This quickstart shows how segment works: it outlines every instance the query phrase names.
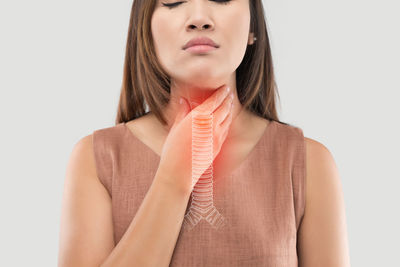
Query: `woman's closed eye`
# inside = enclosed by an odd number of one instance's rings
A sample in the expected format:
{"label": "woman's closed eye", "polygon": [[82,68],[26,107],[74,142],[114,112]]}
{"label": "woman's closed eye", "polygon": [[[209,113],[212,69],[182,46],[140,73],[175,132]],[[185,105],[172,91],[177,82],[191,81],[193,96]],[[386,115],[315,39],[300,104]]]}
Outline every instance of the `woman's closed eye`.
{"label": "woman's closed eye", "polygon": [[[170,9],[175,7],[179,5],[185,1],[179,1],[181,2],[169,3],[162,3],[163,6],[170,8]],[[216,2],[222,4],[229,4],[227,3],[231,1],[232,0],[213,0],[211,1]]]}

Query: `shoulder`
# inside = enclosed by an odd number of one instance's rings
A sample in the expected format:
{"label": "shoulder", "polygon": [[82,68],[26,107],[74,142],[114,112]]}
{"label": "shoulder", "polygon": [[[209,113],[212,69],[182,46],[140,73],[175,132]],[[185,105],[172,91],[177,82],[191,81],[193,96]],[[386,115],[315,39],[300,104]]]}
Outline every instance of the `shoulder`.
{"label": "shoulder", "polygon": [[[306,152],[305,206],[304,215],[298,231],[299,247],[299,266],[349,266],[347,236],[344,201],[340,176],[333,156],[329,149],[322,143],[304,136]],[[314,251],[318,251],[317,255]]]}
{"label": "shoulder", "polygon": [[73,146],[70,155],[67,167],[67,177],[70,177],[70,179],[75,179],[79,177],[97,177],[93,149],[93,134],[90,134],[83,137],[76,142]]}
{"label": "shoulder", "polygon": [[109,134],[105,127],[103,129],[96,130],[91,134],[85,136],[80,139],[74,144],[69,160],[67,170],[67,180],[74,180],[78,183],[89,182],[89,181],[102,184],[108,191],[111,195],[111,180],[113,169],[113,161],[115,157],[115,151],[117,151],[113,145],[113,144],[118,142],[111,142],[109,138],[103,138],[110,135]]}
{"label": "shoulder", "polygon": [[105,136],[106,137],[110,136],[113,137],[119,135],[121,135],[121,132],[122,134],[126,123],[122,122],[112,126],[105,127],[103,128],[95,129],[92,134],[93,134],[93,139],[95,142],[96,138]]}
{"label": "shoulder", "polygon": [[79,158],[80,160],[85,159],[85,161],[86,161],[92,157],[93,139],[93,134],[90,134],[80,138],[73,146],[71,154],[71,157],[75,158]]}
{"label": "shoulder", "polygon": [[296,125],[280,121],[276,121],[272,120],[268,123],[272,125],[268,125],[270,126],[275,126],[277,134],[279,134],[279,136],[282,136],[288,138],[297,138],[302,140],[300,141],[304,141],[304,136],[303,129],[300,127]]}
{"label": "shoulder", "polygon": [[306,146],[313,156],[314,155],[323,156],[326,161],[328,157],[332,159],[332,155],[328,148],[325,145],[318,141],[314,139],[307,137],[304,136],[304,139]]}
{"label": "shoulder", "polygon": [[[60,235],[59,266],[73,265],[77,266],[79,262],[88,262],[88,259],[83,257],[82,251],[89,247],[91,248],[91,257],[92,261],[100,262],[102,258],[109,254],[113,247],[114,242],[112,228],[111,199],[109,194],[104,186],[100,183],[96,172],[92,147],[93,134],[90,134],[78,140],[74,145],[68,163],[64,184]],[[102,229],[101,233],[95,229]],[[98,240],[104,241],[99,244]]]}
{"label": "shoulder", "polygon": [[100,156],[108,154],[111,152],[120,150],[124,145],[124,141],[127,134],[127,130],[126,132],[127,127],[124,122],[115,125],[103,128],[97,129],[92,132],[92,140],[93,148],[96,158]]}
{"label": "shoulder", "polygon": [[121,137],[123,124],[121,123],[113,126],[96,129],[91,133],[80,138],[73,146],[70,156],[68,166],[68,172],[71,172],[72,177],[96,177],[101,181],[103,176],[108,176],[108,174],[113,156],[111,154],[115,151]]}
{"label": "shoulder", "polygon": [[141,139],[141,138],[145,138],[150,135],[148,134],[157,133],[155,134],[162,132],[163,128],[158,120],[155,115],[150,112],[138,117],[133,119],[129,121],[125,122],[126,128],[130,130],[134,135]]}
{"label": "shoulder", "polygon": [[335,161],[333,156],[329,149],[325,145],[318,141],[307,137],[304,137],[306,157],[307,179],[319,179],[320,182],[323,179],[327,181],[330,180],[338,180],[340,179]]}
{"label": "shoulder", "polygon": [[279,121],[271,120],[268,126],[271,129],[267,132],[269,133],[269,137],[273,142],[274,146],[280,151],[285,152],[283,156],[288,158],[293,156],[297,162],[304,160],[305,156],[305,139],[303,131],[301,127],[291,124]]}
{"label": "shoulder", "polygon": [[306,186],[306,198],[310,201],[323,196],[337,197],[341,194],[340,175],[336,163],[332,154],[328,148],[325,145],[318,141],[304,136],[305,148],[306,179],[307,188]]}

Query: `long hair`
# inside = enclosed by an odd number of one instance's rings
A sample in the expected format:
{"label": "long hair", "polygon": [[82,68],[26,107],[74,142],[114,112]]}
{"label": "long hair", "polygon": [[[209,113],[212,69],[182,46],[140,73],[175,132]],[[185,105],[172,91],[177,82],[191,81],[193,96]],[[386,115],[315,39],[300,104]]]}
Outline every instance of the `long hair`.
{"label": "long hair", "polygon": [[[147,114],[147,108],[155,115],[162,124],[167,124],[166,120],[162,113],[162,109],[168,102],[170,98],[170,78],[160,65],[156,56],[151,31],[151,19],[155,6],[155,0],[134,0],[131,11],[127,40],[122,85],[115,124],[129,121]],[[237,95],[244,108],[263,118],[280,122],[277,115],[275,98],[279,96],[275,80],[271,51],[262,2],[258,0],[249,0],[251,21],[250,22],[250,32],[253,32],[257,39],[252,45],[248,45],[243,60],[236,70]]]}

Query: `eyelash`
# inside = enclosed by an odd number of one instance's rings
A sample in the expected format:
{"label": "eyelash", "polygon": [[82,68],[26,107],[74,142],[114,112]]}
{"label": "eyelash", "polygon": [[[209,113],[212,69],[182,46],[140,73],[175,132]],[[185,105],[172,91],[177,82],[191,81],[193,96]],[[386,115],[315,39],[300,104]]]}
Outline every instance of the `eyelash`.
{"label": "eyelash", "polygon": [[[162,5],[169,8],[170,9],[175,7],[184,2],[182,2],[181,0],[181,2],[169,3],[171,4],[166,3],[162,3]],[[216,2],[220,4],[227,4],[232,0],[219,0],[221,1],[213,0]]]}

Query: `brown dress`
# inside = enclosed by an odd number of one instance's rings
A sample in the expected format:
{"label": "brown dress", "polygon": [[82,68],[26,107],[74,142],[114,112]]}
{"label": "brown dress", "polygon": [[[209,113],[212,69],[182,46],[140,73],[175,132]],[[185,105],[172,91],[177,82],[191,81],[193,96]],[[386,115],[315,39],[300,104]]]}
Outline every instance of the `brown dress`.
{"label": "brown dress", "polygon": [[[201,220],[191,231],[180,231],[171,261],[170,266],[208,266],[246,266],[291,267],[298,266],[297,249],[297,232],[303,217],[305,205],[305,142],[302,130],[296,126],[284,124],[271,120],[261,138],[245,160],[228,175],[215,180],[213,186],[213,204],[228,223],[223,228],[215,230],[207,221]],[[124,122],[114,126],[93,131],[93,145],[98,176],[112,198],[112,206],[115,242],[118,243],[134,217],[152,182],[160,160],[160,156],[134,136]]]}

